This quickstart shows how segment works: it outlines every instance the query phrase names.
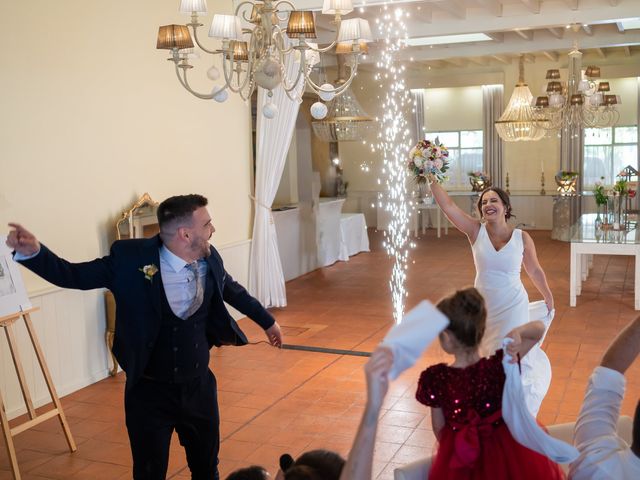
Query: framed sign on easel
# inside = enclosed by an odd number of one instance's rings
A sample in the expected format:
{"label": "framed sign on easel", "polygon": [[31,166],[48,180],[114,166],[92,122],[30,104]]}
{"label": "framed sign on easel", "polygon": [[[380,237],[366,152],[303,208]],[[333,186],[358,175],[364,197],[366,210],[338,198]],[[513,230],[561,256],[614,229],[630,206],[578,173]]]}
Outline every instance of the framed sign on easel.
{"label": "framed sign on easel", "polygon": [[[21,480],[18,466],[18,462],[13,441],[13,437],[51,418],[58,417],[66,438],[70,451],[74,452],[77,448],[68,424],[34,328],[31,319],[30,314],[38,309],[31,306],[18,266],[12,259],[12,255],[5,243],[7,238],[0,236],[0,327],[5,333],[26,407],[29,420],[13,427],[9,425],[5,409],[2,392],[0,390],[0,426],[8,455],[14,480]],[[38,416],[34,406],[24,373],[14,330],[16,322],[23,320],[53,403],[54,408]]]}

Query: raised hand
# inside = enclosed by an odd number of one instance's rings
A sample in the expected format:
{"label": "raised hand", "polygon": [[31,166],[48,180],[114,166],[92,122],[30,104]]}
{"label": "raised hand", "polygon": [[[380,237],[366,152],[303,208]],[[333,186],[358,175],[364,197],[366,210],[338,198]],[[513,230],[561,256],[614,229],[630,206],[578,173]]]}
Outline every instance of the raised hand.
{"label": "raised hand", "polygon": [[390,369],[393,365],[393,354],[390,348],[379,346],[372,354],[369,360],[365,366],[365,372],[367,383],[368,401],[371,406],[379,409],[389,388],[389,381],[388,377]]}
{"label": "raised hand", "polygon": [[40,243],[34,235],[19,224],[15,223],[9,223],[8,225],[12,228],[7,237],[6,243],[10,248],[23,255],[30,256],[39,252],[40,248]]}

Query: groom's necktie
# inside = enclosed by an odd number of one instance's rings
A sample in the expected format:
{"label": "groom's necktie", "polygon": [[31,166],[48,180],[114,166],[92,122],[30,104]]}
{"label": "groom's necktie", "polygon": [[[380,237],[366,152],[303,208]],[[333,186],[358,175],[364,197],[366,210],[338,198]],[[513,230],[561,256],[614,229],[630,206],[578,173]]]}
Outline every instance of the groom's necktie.
{"label": "groom's necktie", "polygon": [[190,270],[194,274],[195,290],[195,294],[191,304],[187,310],[184,315],[184,319],[188,318],[199,309],[203,302],[204,289],[203,286],[203,280],[200,276],[198,270],[198,262],[197,261],[186,265],[186,268]]}

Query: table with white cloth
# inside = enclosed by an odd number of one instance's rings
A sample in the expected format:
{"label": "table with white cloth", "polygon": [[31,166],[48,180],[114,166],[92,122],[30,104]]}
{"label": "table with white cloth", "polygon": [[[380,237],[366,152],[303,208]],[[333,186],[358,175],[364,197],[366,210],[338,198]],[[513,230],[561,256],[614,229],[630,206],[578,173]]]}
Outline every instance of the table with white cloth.
{"label": "table with white cloth", "polygon": [[640,231],[636,229],[619,231],[615,230],[605,230],[596,227],[596,214],[583,214],[572,227],[571,234],[570,272],[570,306],[575,307],[577,298],[581,293],[582,282],[586,280],[593,260],[593,255],[630,255],[635,256],[635,265],[634,288],[635,298],[634,302],[635,310],[640,310]]}
{"label": "table with white cloth", "polygon": [[[421,226],[421,231],[424,236],[429,221],[425,217],[425,213],[429,215],[429,220],[431,219],[430,212],[433,211],[436,213],[437,221],[436,219],[437,237],[440,238],[441,234],[441,217],[442,213],[440,208],[437,203],[434,202],[430,203],[417,203],[415,206],[416,210],[416,214],[412,216],[414,236],[418,236],[419,223]],[[446,217],[444,223],[445,234],[448,235],[448,222]]]}
{"label": "table with white cloth", "polygon": [[316,233],[318,253],[318,267],[324,267],[332,264],[340,260],[341,244],[341,232],[340,228],[341,220],[341,212],[345,199],[343,198],[320,198],[318,207],[316,227],[317,229]]}
{"label": "table with white cloth", "polygon": [[369,252],[369,242],[366,223],[364,214],[360,213],[342,213],[340,220],[341,247],[340,250],[340,260],[344,261],[348,261],[349,257],[361,252]]}

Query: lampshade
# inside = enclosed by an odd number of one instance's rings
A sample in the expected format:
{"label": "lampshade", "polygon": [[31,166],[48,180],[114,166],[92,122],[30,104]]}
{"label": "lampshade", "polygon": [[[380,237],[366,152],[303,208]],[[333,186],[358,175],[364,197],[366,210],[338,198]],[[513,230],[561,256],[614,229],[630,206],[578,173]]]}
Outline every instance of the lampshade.
{"label": "lampshade", "polygon": [[616,105],[621,104],[621,101],[620,96],[616,95],[605,95],[605,102],[603,102],[607,105]]}
{"label": "lampshade", "polygon": [[547,83],[547,93],[561,93],[562,91],[562,86],[561,82],[557,81],[552,81]]}
{"label": "lampshade", "polygon": [[581,105],[584,103],[584,99],[583,95],[579,94],[572,94],[570,98],[570,104],[573,105]]}
{"label": "lampshade", "polygon": [[193,48],[194,45],[187,26],[183,25],[171,25],[159,26],[156,49],[166,49],[170,50],[176,48],[178,49]]}
{"label": "lampshade", "polygon": [[549,106],[549,98],[546,96],[540,96],[536,98],[535,106],[545,108]]}
{"label": "lampshade", "polygon": [[353,18],[341,22],[337,42],[341,43],[360,40],[367,42],[372,42],[373,39],[368,21],[361,18]]}
{"label": "lampshade", "polygon": [[315,23],[313,12],[309,11],[301,11],[295,10],[290,13],[286,32],[288,37],[293,38],[298,38],[302,36],[308,38],[316,38]]}
{"label": "lampshade", "polygon": [[207,13],[207,5],[206,0],[181,0],[179,8],[179,12],[185,14],[191,14],[195,12],[199,14],[206,15]]}
{"label": "lampshade", "polygon": [[548,80],[556,80],[560,78],[560,73],[558,69],[549,69],[548,71],[547,69],[546,78]]}
{"label": "lampshade", "polygon": [[240,18],[234,15],[215,14],[213,18],[209,32],[209,37],[215,38],[235,40],[241,40],[242,36],[242,27]]}
{"label": "lampshade", "polygon": [[610,87],[609,82],[599,82],[598,87],[598,92],[608,92],[610,91]]}
{"label": "lampshade", "polygon": [[[233,57],[235,61],[245,62],[248,61],[248,49],[247,42],[245,41],[232,40],[230,43],[230,49],[233,53]],[[225,53],[226,58],[229,59],[231,55],[229,51],[228,53]]]}
{"label": "lampshade", "polygon": [[[353,53],[353,42],[342,42],[337,44],[336,49],[336,54],[349,54]],[[368,54],[368,43],[360,39],[359,43],[359,52],[364,54]]]}
{"label": "lampshade", "polygon": [[596,66],[588,66],[585,72],[585,76],[592,78],[599,78],[601,74],[601,72],[600,67]]}
{"label": "lampshade", "polygon": [[[259,3],[253,5],[250,16],[248,21],[256,25],[260,24],[262,21],[262,13],[264,5],[263,3]],[[275,12],[271,16],[271,21],[272,25],[279,25],[280,20]]]}
{"label": "lampshade", "polygon": [[324,0],[322,10],[323,14],[341,15],[345,15],[353,11],[353,8],[351,0]]}

